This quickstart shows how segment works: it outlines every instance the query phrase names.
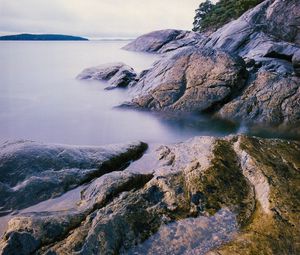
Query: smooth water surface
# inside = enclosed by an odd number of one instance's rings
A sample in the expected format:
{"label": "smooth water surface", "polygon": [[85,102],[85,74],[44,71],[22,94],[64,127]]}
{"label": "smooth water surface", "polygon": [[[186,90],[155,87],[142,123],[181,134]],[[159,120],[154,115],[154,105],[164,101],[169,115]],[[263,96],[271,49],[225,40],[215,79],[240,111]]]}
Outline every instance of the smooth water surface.
{"label": "smooth water surface", "polygon": [[25,41],[21,42],[0,42],[0,142],[18,139],[28,139],[42,142],[95,145],[126,142],[134,140],[140,140],[151,143],[175,142],[197,135],[221,135],[232,133],[235,129],[217,123],[213,123],[197,118],[196,122],[189,118],[178,121],[171,118],[162,118],[148,113],[129,110],[124,110],[113,108],[127,99],[127,90],[120,90],[108,91],[104,90],[106,84],[96,81],[82,81],[76,80],[76,76],[85,68],[111,62],[123,62],[133,67],[138,71],[149,68],[160,56],[121,50],[122,46],[129,42],[106,41],[70,42]]}

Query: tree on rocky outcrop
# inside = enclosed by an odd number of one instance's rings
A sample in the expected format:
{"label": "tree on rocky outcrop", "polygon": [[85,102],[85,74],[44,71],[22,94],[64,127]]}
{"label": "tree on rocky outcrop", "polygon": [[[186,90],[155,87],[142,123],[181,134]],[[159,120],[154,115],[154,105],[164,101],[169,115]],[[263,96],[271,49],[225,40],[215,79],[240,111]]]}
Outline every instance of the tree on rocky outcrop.
{"label": "tree on rocky outcrop", "polygon": [[210,0],[206,0],[206,1],[200,4],[198,9],[195,10],[195,15],[193,25],[193,31],[199,31],[201,26],[201,22],[211,11],[213,7],[213,5],[211,1]]}
{"label": "tree on rocky outcrop", "polygon": [[203,32],[211,30],[215,30],[219,28],[225,24],[241,16],[245,12],[265,0],[221,0],[215,4],[212,4],[210,0],[206,0],[205,2],[200,4],[199,8],[196,11],[196,15],[194,19],[193,27],[193,31],[199,32]]}

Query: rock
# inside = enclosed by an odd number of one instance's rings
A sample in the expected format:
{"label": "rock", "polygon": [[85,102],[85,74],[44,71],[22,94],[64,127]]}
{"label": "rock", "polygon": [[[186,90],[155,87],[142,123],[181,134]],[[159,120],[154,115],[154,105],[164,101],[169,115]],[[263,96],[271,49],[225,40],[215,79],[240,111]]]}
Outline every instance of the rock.
{"label": "rock", "polygon": [[249,68],[253,67],[255,64],[256,63],[254,59],[248,58],[246,58],[244,59],[246,67]]}
{"label": "rock", "polygon": [[[227,51],[240,55],[244,58],[257,59],[264,57],[272,58],[273,63],[276,59],[288,61],[290,63],[284,63],[285,66],[290,64],[289,71],[291,68],[291,61],[294,54],[300,49],[299,45],[300,41],[300,21],[296,18],[300,16],[300,6],[299,2],[294,0],[290,1],[280,0],[267,0],[252,9],[248,11],[239,18],[223,26],[210,36],[208,40],[201,43],[208,47],[220,48]],[[276,65],[280,68],[281,62],[279,61]],[[292,12],[295,16],[291,15]]]}
{"label": "rock", "polygon": [[170,29],[164,30],[154,31],[150,33],[141,36],[136,39],[122,48],[126,50],[145,52],[156,53],[163,53],[177,49],[186,46],[191,46],[196,44],[205,37],[198,33],[187,31]]}
{"label": "rock", "polygon": [[[223,26],[210,36],[210,40],[206,45],[225,49],[231,52],[242,53],[242,55],[251,55],[251,51],[268,51],[268,47],[273,47],[273,44],[277,44],[281,45],[280,50],[284,50],[291,51],[292,47],[297,47],[300,42],[300,29],[299,31],[300,21],[296,18],[300,16],[300,3],[296,0],[289,1],[283,0],[267,0],[248,11],[239,18]],[[286,45],[289,49],[284,49]]]}
{"label": "rock", "polygon": [[199,42],[205,39],[205,36],[199,33],[192,32],[188,31],[182,38],[180,37],[179,37],[174,40],[167,43],[160,48],[157,52],[158,53],[164,53],[179,49],[184,47],[197,45]]}
{"label": "rock", "polygon": [[241,95],[223,106],[219,112],[219,116],[227,119],[240,120],[247,123],[266,124],[273,126],[283,125],[288,126],[297,125],[300,121],[300,79],[296,77],[286,77],[280,74],[264,71],[260,71],[256,76],[254,80],[245,90]]}
{"label": "rock", "polygon": [[[298,125],[300,117],[299,114],[299,82],[297,78],[293,77],[295,72],[297,75],[297,55],[300,51],[299,42],[300,34],[299,27],[300,3],[299,1],[271,0],[267,0],[245,13],[238,19],[229,23],[218,30],[210,36],[210,40],[204,43],[205,46],[219,48],[239,55],[247,59],[253,59],[249,70],[253,74],[249,77],[255,76],[254,81],[249,78],[247,88],[237,97],[222,108],[219,113],[221,117],[251,124],[269,125],[276,126],[283,125],[292,127]],[[290,13],[296,14],[291,16]]]}
{"label": "rock", "polygon": [[153,110],[203,112],[216,108],[229,100],[234,93],[243,87],[246,76],[246,71],[244,63],[242,59],[219,50],[215,50],[208,48],[186,47],[171,53],[170,54],[154,64],[154,66],[143,75],[135,86],[132,93],[133,97],[132,101],[126,104],[126,106],[132,106],[140,108],[145,108]]}
{"label": "rock", "polygon": [[266,10],[266,14],[264,21],[267,23],[263,23],[263,29],[275,37],[280,39],[284,41],[292,42],[300,45],[300,19],[299,21],[300,13],[300,2],[297,0],[275,0],[270,1],[268,9]]}
{"label": "rock", "polygon": [[[298,122],[298,96],[295,90],[295,75],[300,76],[300,45],[300,4],[298,0],[265,0],[260,4],[246,12],[239,18],[227,24],[208,36],[197,33],[179,30],[160,30],[141,36],[123,48],[124,49],[157,53],[168,53],[150,69],[142,72],[136,77],[136,83],[132,83],[132,98],[121,106],[126,107],[134,107],[160,111],[174,111],[215,113],[225,104],[232,100],[221,112],[221,116],[253,124],[258,123],[265,125],[278,125],[282,124],[295,126]],[[249,93],[255,92],[252,80],[254,76],[261,77],[259,73],[276,73],[276,84],[271,85],[272,75],[270,75],[270,81],[256,81],[262,85],[267,83],[269,88],[278,86],[279,79],[283,79],[282,84],[292,82],[274,97],[280,100],[272,100],[272,104],[267,106],[266,102],[254,107],[259,112],[255,118],[254,113],[243,115],[246,111],[238,112],[238,106],[243,105],[242,109],[246,109],[249,105],[249,101],[253,100],[257,96]],[[246,61],[246,65],[236,60],[230,60],[227,68],[227,57],[219,57],[215,64],[214,53],[211,53],[211,57],[201,56],[206,54],[200,52],[213,52],[212,48],[217,52],[227,52],[228,58],[238,58],[231,55],[238,55]],[[279,105],[286,94],[289,98],[294,92],[296,102],[290,102],[285,105]],[[250,74],[247,80],[245,66]],[[291,109],[292,104],[297,109]],[[268,94],[275,94],[269,90]],[[270,112],[269,118],[265,115]],[[289,87],[293,91],[288,91]]]}
{"label": "rock", "polygon": [[164,30],[156,31],[143,35],[124,47],[124,49],[138,51],[161,53],[177,49],[181,47],[194,45],[221,48],[232,53],[234,53],[246,58],[267,57],[283,59],[291,61],[293,54],[299,49],[300,39],[300,22],[298,18],[300,15],[300,3],[296,0],[289,1],[285,0],[267,0],[248,11],[239,18],[223,26],[214,33],[207,37],[202,34],[187,31],[173,30]]}
{"label": "rock", "polygon": [[[21,251],[26,251],[25,240],[31,240],[32,246],[24,254],[35,252],[39,254],[134,254],[137,250],[144,254],[156,254],[163,251],[155,246],[157,242],[174,248],[171,254],[203,254],[209,251],[213,254],[299,254],[300,223],[298,212],[300,208],[299,193],[300,142],[274,139],[264,139],[241,136],[230,136],[225,138],[197,137],[183,143],[160,146],[155,153],[158,163],[153,174],[136,173],[127,171],[110,173],[97,179],[85,188],[77,208],[71,211],[35,213],[17,216],[10,221],[7,231],[0,243],[0,251],[5,255],[18,244]],[[186,237],[181,239],[175,232]],[[19,238],[9,238],[16,235]],[[196,229],[197,235],[193,234]]]}
{"label": "rock", "polygon": [[[125,106],[167,111],[190,111],[214,113],[225,104],[228,103],[220,112],[219,116],[251,124],[270,125],[274,126],[283,125],[291,129],[299,124],[299,96],[298,87],[299,81],[294,76],[300,74],[300,45],[300,34],[299,27],[300,5],[299,1],[273,0],[266,0],[244,14],[239,18],[225,25],[207,37],[197,35],[193,56],[199,55],[199,48],[205,49],[212,48],[216,50],[220,49],[230,54],[237,55],[245,59],[247,69],[250,74],[245,83],[245,75],[239,75],[240,82],[236,83],[225,74],[228,70],[223,73],[217,73],[218,79],[209,73],[208,68],[214,65],[217,71],[223,68],[224,62],[214,63],[204,59],[196,63],[195,58],[184,60],[185,55],[189,55],[192,47],[185,47],[179,50],[171,45],[178,45],[181,39],[176,36],[170,41],[166,40],[160,40],[159,48],[153,51],[160,52],[173,51],[140,76],[133,93],[133,100],[122,105]],[[150,46],[153,39],[150,33],[133,42],[133,48],[135,44],[147,45],[148,38]],[[160,30],[160,33],[153,32],[154,37],[160,38],[167,33]],[[226,84],[228,81],[231,85],[215,86],[216,82]],[[222,80],[221,76],[226,76],[225,81]],[[261,99],[257,98],[256,92],[260,95]],[[266,94],[273,98],[266,99]],[[186,34],[183,38],[188,41]],[[190,63],[186,69],[186,62]]]}
{"label": "rock", "polygon": [[135,79],[137,75],[135,71],[130,67],[122,63],[109,63],[111,64],[102,65],[95,67],[88,68],[82,71],[77,77],[77,79],[84,80],[91,80],[108,81],[110,85],[107,89],[111,89],[119,87],[123,88],[135,82]]}
{"label": "rock", "polygon": [[283,76],[292,76],[294,72],[293,66],[292,66],[291,62],[285,60],[270,58],[266,58],[262,57],[264,58],[258,58],[257,57],[255,66],[260,70],[258,71],[264,71],[276,73]]}
{"label": "rock", "polygon": [[139,158],[147,148],[146,144],[140,142],[122,145],[100,146],[73,146],[65,145],[45,144],[29,141],[18,141],[20,142],[5,143],[0,146],[0,191],[0,207],[2,212],[24,208],[50,198],[61,195],[68,190],[87,182],[106,173],[120,169],[125,166],[130,161]]}
{"label": "rock", "polygon": [[29,233],[25,233],[15,232],[13,233],[7,237],[7,241],[8,245],[1,251],[0,249],[1,254],[12,254],[21,254],[19,255],[32,254],[40,245],[40,243],[36,240]]}
{"label": "rock", "polygon": [[294,71],[297,76],[300,76],[300,50],[296,52],[293,56],[292,60]]}
{"label": "rock", "polygon": [[[299,146],[299,142],[284,141],[276,139],[263,139],[240,137],[234,147],[235,151],[241,160],[241,167],[244,175],[249,181],[254,188],[258,204],[256,204],[252,220],[247,223],[242,232],[232,242],[220,247],[208,254],[212,255],[223,254],[299,254],[299,248],[299,216],[296,212],[299,207],[299,198],[297,184],[299,181]],[[288,165],[292,162],[293,165]]]}

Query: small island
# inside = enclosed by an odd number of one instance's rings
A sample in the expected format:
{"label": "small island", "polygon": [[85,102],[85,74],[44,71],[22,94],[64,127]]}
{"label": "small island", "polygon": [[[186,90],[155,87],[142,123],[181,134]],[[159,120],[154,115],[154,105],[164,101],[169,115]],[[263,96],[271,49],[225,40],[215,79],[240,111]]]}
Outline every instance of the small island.
{"label": "small island", "polygon": [[0,40],[12,40],[17,41],[21,40],[28,41],[88,41],[88,39],[86,38],[75,36],[66,35],[56,34],[19,34],[15,35],[12,35],[0,36]]}

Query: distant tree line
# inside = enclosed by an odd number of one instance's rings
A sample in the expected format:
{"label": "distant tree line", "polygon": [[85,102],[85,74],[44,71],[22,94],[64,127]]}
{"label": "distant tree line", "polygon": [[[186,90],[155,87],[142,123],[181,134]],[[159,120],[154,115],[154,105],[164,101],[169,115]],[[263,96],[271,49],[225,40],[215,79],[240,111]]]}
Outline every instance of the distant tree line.
{"label": "distant tree line", "polygon": [[214,5],[210,0],[206,0],[200,4],[198,9],[195,10],[196,14],[194,20],[193,27],[193,31],[200,32],[211,30],[214,30],[233,20],[238,18],[245,12],[251,8],[264,1],[265,0],[221,0]]}

